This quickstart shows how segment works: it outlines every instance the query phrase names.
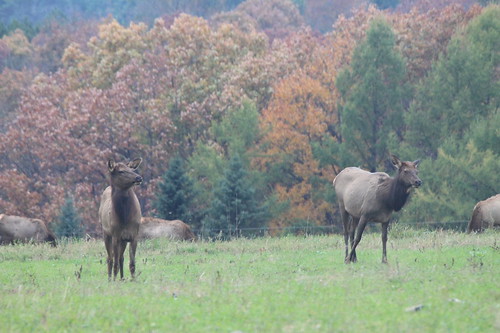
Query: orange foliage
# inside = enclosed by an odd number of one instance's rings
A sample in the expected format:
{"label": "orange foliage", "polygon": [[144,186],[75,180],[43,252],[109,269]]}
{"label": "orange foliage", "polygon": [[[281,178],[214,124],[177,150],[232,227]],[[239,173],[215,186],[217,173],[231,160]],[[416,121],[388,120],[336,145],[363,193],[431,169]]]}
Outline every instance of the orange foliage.
{"label": "orange foliage", "polygon": [[312,142],[321,140],[327,129],[327,113],[325,109],[326,102],[329,97],[329,91],[316,81],[300,70],[282,81],[275,88],[275,93],[267,109],[263,111],[261,125],[265,135],[263,140],[266,144],[265,155],[254,162],[265,171],[271,164],[286,161],[291,162],[290,177],[294,180],[287,184],[275,184],[275,190],[279,200],[290,204],[290,209],[270,223],[274,227],[282,227],[301,220],[311,221],[313,223],[318,223],[324,220],[326,206],[324,201],[316,202],[312,200],[315,190],[312,185],[311,177],[321,176],[324,171],[320,169],[318,161],[314,159],[311,144]]}

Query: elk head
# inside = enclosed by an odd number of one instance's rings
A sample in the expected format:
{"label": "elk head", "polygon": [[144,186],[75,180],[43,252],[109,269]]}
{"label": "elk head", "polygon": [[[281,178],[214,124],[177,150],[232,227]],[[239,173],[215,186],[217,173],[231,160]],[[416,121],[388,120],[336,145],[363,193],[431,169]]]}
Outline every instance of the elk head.
{"label": "elk head", "polygon": [[416,160],[412,162],[406,161],[401,161],[396,155],[391,155],[391,159],[393,164],[398,171],[398,180],[404,184],[409,190],[420,187],[422,184],[422,180],[418,176],[418,171],[419,173],[418,166],[421,160]]}
{"label": "elk head", "polygon": [[110,173],[111,179],[111,184],[115,187],[120,189],[125,190],[135,185],[138,185],[142,183],[143,179],[140,175],[136,173],[136,170],[142,162],[142,158],[138,158],[126,164],[124,163],[115,163],[112,159],[108,161],[108,169]]}

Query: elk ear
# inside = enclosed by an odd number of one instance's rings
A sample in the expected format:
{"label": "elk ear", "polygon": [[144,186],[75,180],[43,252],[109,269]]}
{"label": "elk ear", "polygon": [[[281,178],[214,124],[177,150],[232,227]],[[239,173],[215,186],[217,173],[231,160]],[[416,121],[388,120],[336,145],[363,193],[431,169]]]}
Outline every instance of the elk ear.
{"label": "elk ear", "polygon": [[400,159],[396,156],[391,154],[391,161],[394,166],[396,169],[400,169],[402,165],[402,163]]}
{"label": "elk ear", "polygon": [[132,161],[128,163],[128,165],[130,168],[134,170],[137,169],[142,162],[142,158],[137,158]]}
{"label": "elk ear", "polygon": [[111,159],[107,161],[109,162],[107,163],[109,172],[113,172],[115,168],[115,164],[114,160]]}
{"label": "elk ear", "polygon": [[418,159],[413,162],[413,163],[416,169],[420,163],[420,159]]}

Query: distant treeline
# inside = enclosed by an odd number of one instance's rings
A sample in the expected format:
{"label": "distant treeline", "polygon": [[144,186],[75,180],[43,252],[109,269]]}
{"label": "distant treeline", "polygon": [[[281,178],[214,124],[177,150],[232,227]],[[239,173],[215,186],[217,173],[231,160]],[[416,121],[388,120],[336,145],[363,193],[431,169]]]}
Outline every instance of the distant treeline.
{"label": "distant treeline", "polygon": [[[42,27],[52,20],[71,22],[82,20],[98,20],[111,16],[123,25],[127,25],[131,22],[145,22],[151,25],[156,18],[162,15],[175,15],[181,13],[185,13],[210,19],[215,14],[232,11],[245,0],[105,0],[48,0],[44,1],[26,0],[1,0],[0,5],[0,37],[18,28],[22,29],[30,40]],[[322,32],[329,31],[339,14],[350,15],[352,9],[366,3],[374,3],[379,9],[396,8],[405,11],[414,6],[418,6],[422,1],[416,0],[371,0],[367,1],[355,0],[289,0],[297,7],[307,24]],[[477,1],[465,0],[443,0],[431,2],[434,8],[439,8],[456,2],[467,7],[474,3],[479,3],[483,5],[498,2],[498,0],[481,0]],[[265,0],[253,1],[263,7]]]}
{"label": "distant treeline", "polygon": [[14,21],[29,22],[36,26],[52,19],[74,20],[87,19],[99,19],[111,15],[122,24],[128,24],[132,21],[139,21],[152,22],[160,14],[173,14],[183,12],[198,16],[209,17],[215,13],[232,10],[244,0],[121,0],[51,0],[45,1],[23,0],[2,0],[0,4],[0,20],[8,25]]}
{"label": "distant treeline", "polygon": [[[144,161],[139,170],[145,181],[136,190],[145,215],[181,220],[214,237],[232,236],[248,228],[265,228],[277,233],[316,225],[340,228],[332,180],[347,165],[393,173],[388,159],[390,152],[405,160],[421,159],[420,176],[424,183],[397,217],[400,221],[447,222],[468,220],[476,202],[500,192],[500,148],[499,75],[500,5],[491,4],[485,7],[466,1],[402,1],[389,11],[351,1],[291,1],[287,0],[201,1],[46,1],[52,5],[38,9],[39,1],[1,1],[0,6],[5,33],[0,40],[0,213],[40,218],[52,223],[82,221],[84,233],[98,234],[97,206],[106,184],[106,162],[110,157],[118,161],[142,157]],[[180,13],[196,3],[207,7],[204,12]],[[84,11],[78,20],[68,21],[71,12]],[[93,7],[103,18],[86,17]],[[328,17],[319,14],[329,13],[330,28],[321,32]],[[21,15],[21,10],[39,15],[38,19]],[[336,12],[327,12],[331,2],[337,4]],[[114,7],[124,12],[106,15]],[[318,27],[307,23],[316,16]],[[168,4],[173,5],[172,10],[161,9]],[[62,15],[51,15],[57,7]],[[33,28],[16,28],[25,24]]]}

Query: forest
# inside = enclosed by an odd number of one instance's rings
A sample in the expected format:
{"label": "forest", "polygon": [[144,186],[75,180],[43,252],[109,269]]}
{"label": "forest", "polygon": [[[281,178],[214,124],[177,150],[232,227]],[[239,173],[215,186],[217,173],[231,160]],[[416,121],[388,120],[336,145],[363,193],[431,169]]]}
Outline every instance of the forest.
{"label": "forest", "polygon": [[405,160],[421,160],[419,168],[423,184],[413,195],[408,205],[394,217],[401,223],[451,223],[468,220],[476,203],[500,192],[500,6],[497,1],[407,0],[380,1],[314,0],[196,0],[24,1],[2,0],[0,10],[0,213],[40,218],[61,231],[68,219],[77,220],[78,234],[97,236],[101,233],[97,212],[102,192],[107,185],[107,160],[125,161],[140,157],[144,160],[138,171],[145,180],[136,189],[144,215],[183,220],[199,234],[233,236],[248,228],[266,228],[274,235],[299,226],[326,226],[337,232],[341,227],[332,180],[344,167],[355,166],[394,174],[389,157],[392,153]]}

